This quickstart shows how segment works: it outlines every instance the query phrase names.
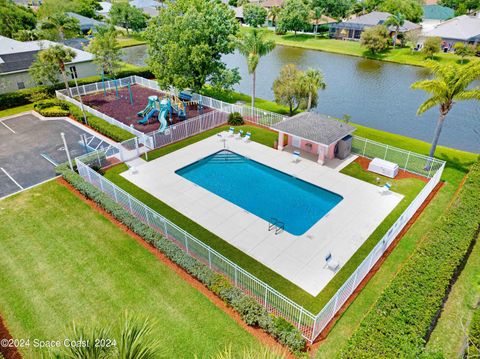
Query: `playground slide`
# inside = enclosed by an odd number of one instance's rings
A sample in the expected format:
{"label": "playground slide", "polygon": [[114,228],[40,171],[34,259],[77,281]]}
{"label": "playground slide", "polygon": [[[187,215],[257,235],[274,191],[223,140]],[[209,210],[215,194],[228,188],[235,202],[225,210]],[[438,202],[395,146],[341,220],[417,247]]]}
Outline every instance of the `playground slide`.
{"label": "playground slide", "polygon": [[151,111],[153,107],[152,105],[153,104],[149,102],[145,108],[146,109],[142,109],[144,110],[138,112],[137,115],[141,117],[143,117]]}
{"label": "playground slide", "polygon": [[160,127],[158,131],[159,132],[161,133],[165,131],[168,126],[167,120],[166,120],[169,110],[168,112],[168,108],[163,108],[159,116]]}
{"label": "playground slide", "polygon": [[157,113],[159,111],[155,108],[152,108],[144,117],[142,120],[138,121],[138,123],[143,125],[148,123],[149,119]]}

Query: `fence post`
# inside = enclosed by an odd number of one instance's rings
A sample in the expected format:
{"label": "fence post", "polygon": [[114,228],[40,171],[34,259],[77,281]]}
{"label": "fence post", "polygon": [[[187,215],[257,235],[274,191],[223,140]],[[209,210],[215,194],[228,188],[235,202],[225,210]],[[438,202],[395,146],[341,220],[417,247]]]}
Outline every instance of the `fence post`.
{"label": "fence post", "polygon": [[411,153],[409,150],[407,157],[404,169],[404,171],[406,171],[409,160],[409,158]]}
{"label": "fence post", "polygon": [[235,266],[234,269],[234,278],[235,286],[237,286],[237,266]]}
{"label": "fence post", "polygon": [[134,140],[135,144],[136,152],[137,157],[140,156],[139,145],[138,141],[138,137],[135,137]]}
{"label": "fence post", "polygon": [[389,147],[389,145],[386,145],[385,150],[384,161],[386,159]]}
{"label": "fence post", "polygon": [[165,217],[163,220],[164,224],[164,228],[165,236],[168,236],[168,233],[166,220]]}
{"label": "fence post", "polygon": [[186,253],[189,254],[188,242],[187,235],[187,234],[184,230],[184,237],[185,243]]}
{"label": "fence post", "polygon": [[367,139],[364,138],[364,145],[363,152],[362,156],[365,157],[366,148],[367,144]]}
{"label": "fence post", "polygon": [[265,293],[264,302],[264,306],[267,307],[267,300],[268,290],[268,286],[265,286]]}
{"label": "fence post", "polygon": [[132,215],[133,211],[131,200],[131,197],[128,193],[127,196],[129,202],[129,206],[130,212]]}
{"label": "fence post", "polygon": [[209,248],[208,252],[208,256],[209,266],[210,270],[212,268],[211,259],[211,252]]}
{"label": "fence post", "polygon": [[297,328],[300,329],[301,325],[301,321],[303,313],[303,311],[304,310],[300,309],[300,312],[298,321]]}

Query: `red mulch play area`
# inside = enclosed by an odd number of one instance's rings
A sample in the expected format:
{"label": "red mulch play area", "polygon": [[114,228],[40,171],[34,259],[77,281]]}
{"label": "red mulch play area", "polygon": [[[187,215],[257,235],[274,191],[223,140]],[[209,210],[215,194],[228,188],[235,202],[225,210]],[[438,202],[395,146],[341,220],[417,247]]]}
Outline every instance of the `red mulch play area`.
{"label": "red mulch play area", "polygon": [[[84,103],[93,108],[130,126],[133,124],[134,128],[142,132],[147,133],[155,131],[159,128],[160,124],[155,116],[145,126],[137,123],[141,118],[136,114],[145,108],[148,102],[148,97],[152,95],[156,95],[160,97],[164,96],[164,93],[144,87],[140,85],[132,85],[131,87],[134,105],[130,104],[128,88],[124,87],[118,89],[119,99],[116,98],[115,89],[107,91],[107,96],[105,96],[103,91],[98,92],[86,95],[82,97]],[[187,119],[195,117],[200,114],[196,104],[187,105]],[[180,121],[176,114],[172,114],[172,123],[176,123]],[[214,110],[213,109],[203,106],[203,114]]]}

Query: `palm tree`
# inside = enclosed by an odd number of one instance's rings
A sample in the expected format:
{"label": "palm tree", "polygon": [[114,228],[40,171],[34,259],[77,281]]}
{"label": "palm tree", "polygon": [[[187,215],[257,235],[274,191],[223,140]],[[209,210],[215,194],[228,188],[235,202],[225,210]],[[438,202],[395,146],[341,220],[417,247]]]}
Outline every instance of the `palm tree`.
{"label": "palm tree", "polygon": [[75,58],[76,54],[74,50],[70,48],[65,47],[61,45],[55,45],[41,51],[38,56],[43,62],[49,63],[56,64],[62,76],[67,92],[70,93],[70,91],[65,64],[72,61]]}
{"label": "palm tree", "polygon": [[79,21],[76,19],[69,16],[62,12],[58,12],[48,17],[41,25],[41,30],[55,30],[59,37],[62,42],[66,36],[72,36],[76,35],[80,33]]}
{"label": "palm tree", "polygon": [[254,107],[255,103],[256,68],[261,57],[264,56],[270,52],[275,48],[275,42],[272,40],[264,40],[264,33],[254,28],[252,31],[242,33],[239,37],[235,39],[235,45],[239,52],[246,57],[249,74],[252,74],[252,93],[251,106]]}
{"label": "palm tree", "polygon": [[312,69],[308,69],[302,77],[302,85],[307,94],[308,94],[307,111],[310,111],[312,104],[313,96],[321,89],[326,89],[326,84],[324,81],[324,76],[320,70]]}
{"label": "palm tree", "polygon": [[388,26],[392,26],[395,27],[395,33],[393,41],[393,48],[395,48],[400,27],[404,25],[406,19],[404,15],[402,13],[398,12],[396,14],[392,15],[386,20],[384,24],[388,27]]}
{"label": "palm tree", "polygon": [[314,31],[315,37],[317,37],[318,27],[319,22],[321,19],[324,11],[323,9],[319,7],[315,7],[313,10],[312,15],[312,19],[315,20],[315,24]]}
{"label": "palm tree", "polygon": [[281,9],[281,8],[277,6],[274,6],[270,8],[269,13],[269,17],[271,18],[272,22],[273,26],[274,24],[275,32],[276,32],[277,23],[276,21],[280,13]]}
{"label": "palm tree", "polygon": [[434,78],[430,80],[419,81],[412,84],[412,89],[421,89],[431,94],[431,97],[421,104],[417,111],[417,115],[422,114],[429,109],[435,106],[439,106],[440,115],[438,119],[430,151],[429,156],[433,158],[436,148],[446,116],[452,108],[456,101],[473,100],[480,101],[480,87],[469,88],[471,83],[480,77],[480,63],[476,62],[463,66],[452,64],[443,65],[430,61],[429,66],[433,72]]}
{"label": "palm tree", "polygon": [[120,66],[121,56],[121,51],[117,39],[118,31],[112,26],[108,27],[102,26],[100,27],[96,27],[97,32],[88,47],[88,51],[95,54],[94,61],[103,73],[115,76],[117,71]]}

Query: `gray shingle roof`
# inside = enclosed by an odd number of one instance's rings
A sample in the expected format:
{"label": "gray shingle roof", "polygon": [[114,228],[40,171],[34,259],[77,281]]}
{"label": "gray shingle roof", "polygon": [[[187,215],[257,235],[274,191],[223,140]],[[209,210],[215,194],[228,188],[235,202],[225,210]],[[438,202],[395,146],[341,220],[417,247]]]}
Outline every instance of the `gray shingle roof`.
{"label": "gray shingle roof", "polygon": [[352,133],[355,129],[354,127],[331,118],[325,115],[312,112],[303,112],[287,119],[272,126],[273,129],[295,136],[309,140],[316,143],[320,143],[325,145],[329,145],[334,143],[338,140]]}
{"label": "gray shingle roof", "polygon": [[[362,29],[366,27],[370,27],[378,25],[382,25],[391,15],[390,13],[386,12],[373,11],[373,12],[339,23],[334,26],[336,28],[347,28]],[[400,27],[400,31],[404,32],[420,28],[420,26],[409,21],[405,19],[404,25]],[[391,30],[394,30],[393,26],[388,28]]]}
{"label": "gray shingle roof", "polygon": [[431,30],[425,33],[424,35],[429,37],[436,36],[447,39],[455,39],[457,40],[468,41],[472,39],[480,39],[480,18],[466,15],[462,15],[446,21],[441,23]]}
{"label": "gray shingle roof", "polygon": [[0,73],[4,73],[26,69],[30,67],[35,60],[38,50],[34,50],[36,51],[31,51],[12,54],[4,54],[0,55],[0,59],[3,61],[0,61]]}

